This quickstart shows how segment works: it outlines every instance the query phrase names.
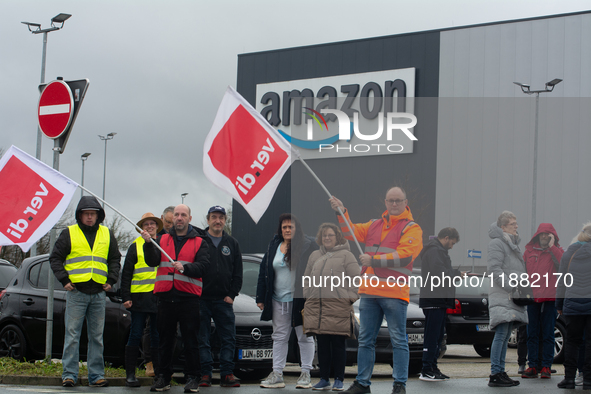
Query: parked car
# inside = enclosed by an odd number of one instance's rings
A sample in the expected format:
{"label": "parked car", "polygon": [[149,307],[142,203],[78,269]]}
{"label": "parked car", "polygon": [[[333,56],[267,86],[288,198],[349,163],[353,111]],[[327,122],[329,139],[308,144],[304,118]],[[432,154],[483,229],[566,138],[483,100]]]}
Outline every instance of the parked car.
{"label": "parked car", "polygon": [[[6,289],[0,295],[0,357],[11,357],[21,360],[43,359],[45,355],[45,344],[48,271],[48,254],[25,259]],[[260,322],[260,312],[252,295],[252,287],[256,288],[256,280],[252,282],[254,270],[258,279],[258,266],[262,257],[255,255],[244,255],[245,282],[242,293],[235,298],[234,309],[236,316],[236,375],[253,379],[266,376],[272,370],[272,322]],[[117,283],[107,295],[104,346],[104,360],[116,366],[124,365],[124,352],[128,337],[131,320],[128,310],[123,307]],[[63,350],[65,301],[66,293],[59,281],[55,281],[52,357],[61,359]],[[175,369],[182,370],[183,364],[183,354],[182,340],[178,340],[175,352]],[[215,363],[219,362],[219,340],[212,324],[212,347]],[[81,336],[80,357],[85,360],[87,345],[87,336],[85,325]]]}
{"label": "parked car", "polygon": [[[25,259],[5,290],[0,293],[0,357],[12,357],[19,360],[27,360],[43,359],[45,355],[47,308],[47,292],[49,267],[48,254]],[[124,307],[114,291],[107,293],[104,344],[104,354],[105,360],[116,365],[122,365],[124,360],[124,351],[127,340],[131,320],[128,312]],[[52,357],[60,359],[63,348],[65,300],[66,292],[59,281],[55,280]],[[80,345],[80,356],[84,360],[87,350],[86,322],[84,325]]]}
{"label": "parked car", "polygon": [[7,286],[9,282],[16,272],[18,268],[11,263],[5,260],[0,259],[0,291],[4,290]]}

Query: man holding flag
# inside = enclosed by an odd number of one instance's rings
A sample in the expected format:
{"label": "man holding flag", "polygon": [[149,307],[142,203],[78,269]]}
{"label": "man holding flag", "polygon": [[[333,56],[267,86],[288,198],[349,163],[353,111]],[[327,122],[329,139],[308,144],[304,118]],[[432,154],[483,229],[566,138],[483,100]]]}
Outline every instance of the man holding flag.
{"label": "man holding flag", "polygon": [[89,386],[108,387],[108,382],[104,377],[103,337],[105,318],[106,294],[117,281],[119,276],[121,255],[113,232],[101,224],[105,218],[105,212],[95,197],[83,195],[76,209],[76,223],[62,232],[56,242],[50,257],[51,267],[56,277],[67,291],[66,297],[65,334],[63,353],[63,361],[62,386],[73,387],[77,382],[79,370],[79,344],[84,320],[87,319],[88,345],[87,363]]}

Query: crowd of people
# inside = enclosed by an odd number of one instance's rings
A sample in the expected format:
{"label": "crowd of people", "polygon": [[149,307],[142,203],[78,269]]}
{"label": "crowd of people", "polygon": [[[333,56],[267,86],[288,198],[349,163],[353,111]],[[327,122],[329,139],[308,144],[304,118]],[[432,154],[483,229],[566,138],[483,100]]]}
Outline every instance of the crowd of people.
{"label": "crowd of people", "polygon": [[[336,223],[321,223],[315,238],[304,234],[303,227],[295,215],[288,213],[280,215],[277,228],[260,265],[255,299],[263,320],[272,322],[273,370],[259,385],[264,388],[282,388],[290,335],[294,329],[299,347],[301,373],[295,388],[342,391],[346,394],[369,394],[375,359],[376,338],[384,319],[387,323],[392,349],[393,394],[406,393],[409,359],[405,322],[410,298],[408,280],[416,260],[421,262],[422,282],[419,305],[425,316],[425,325],[421,380],[437,382],[451,379],[438,368],[437,362],[445,331],[446,309],[454,307],[455,287],[428,282],[437,276],[455,277],[467,274],[454,269],[448,252],[461,238],[456,228],[446,227],[423,246],[423,230],[414,220],[403,188],[394,186],[385,192],[385,209],[380,218],[353,224],[342,201],[333,196],[329,205],[337,214]],[[131,328],[125,351],[126,384],[130,387],[141,386],[136,376],[141,340],[148,375],[155,376],[151,391],[169,391],[173,372],[172,359],[179,326],[184,346],[186,394],[212,385],[213,360],[210,342],[211,320],[220,336],[220,386],[240,387],[240,380],[233,375],[236,336],[233,303],[242,286],[242,257],[238,241],[224,231],[227,211],[219,205],[209,208],[205,230],[192,225],[191,209],[184,204],[166,208],[160,218],[148,212],[136,223],[141,233],[127,251],[122,271],[117,242],[112,232],[102,224],[106,213],[94,197],[82,196],[76,210],[76,223],[61,233],[50,256],[51,269],[67,291],[62,386],[71,388],[77,384],[80,334],[84,320],[88,321],[88,377],[90,386],[101,387],[109,385],[104,376],[103,337],[106,293],[118,281],[120,270],[122,303],[131,313]],[[565,252],[560,245],[558,234],[551,224],[542,222],[522,253],[515,214],[505,210],[490,227],[487,271],[492,275],[488,299],[491,330],[495,332],[491,348],[491,371],[489,387],[513,387],[521,383],[507,375],[505,362],[508,342],[514,328],[525,327],[528,368],[520,355],[519,375],[523,378],[551,378],[554,352],[554,326],[557,313],[566,319],[565,376],[558,388],[575,388],[577,368],[584,389],[591,389],[591,351],[591,299],[585,295],[591,283],[591,224],[586,224]],[[345,341],[356,336],[354,303],[358,301],[357,376],[348,389],[344,386],[346,354]],[[321,378],[314,385],[309,373],[317,350]],[[355,255],[348,241],[365,243],[365,250]],[[339,286],[326,285],[326,277],[339,277]],[[541,287],[528,286],[537,277]]]}

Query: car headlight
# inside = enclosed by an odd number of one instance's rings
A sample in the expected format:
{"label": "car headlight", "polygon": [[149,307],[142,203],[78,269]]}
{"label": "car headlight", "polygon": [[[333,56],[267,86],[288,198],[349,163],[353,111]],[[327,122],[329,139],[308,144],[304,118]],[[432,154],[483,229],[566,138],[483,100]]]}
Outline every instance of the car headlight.
{"label": "car headlight", "polygon": [[384,318],[381,325],[382,328],[386,328],[388,327],[386,319]]}

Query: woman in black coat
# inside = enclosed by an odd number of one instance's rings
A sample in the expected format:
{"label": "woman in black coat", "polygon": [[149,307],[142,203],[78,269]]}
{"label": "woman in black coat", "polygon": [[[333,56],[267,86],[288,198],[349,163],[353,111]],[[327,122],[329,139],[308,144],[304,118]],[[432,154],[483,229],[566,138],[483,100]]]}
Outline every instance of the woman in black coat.
{"label": "woman in black coat", "polygon": [[305,303],[302,288],[302,280],[310,254],[319,247],[310,238],[305,236],[300,223],[294,215],[287,213],[280,215],[278,229],[271,242],[260,266],[256,300],[257,304],[262,311],[261,320],[272,320],[273,326],[273,372],[261,383],[261,387],[270,388],[280,388],[285,387],[282,373],[286,363],[289,337],[293,326],[297,335],[300,351],[302,373],[296,384],[296,388],[312,388],[310,372],[314,355],[315,346],[313,337],[307,337],[303,331],[303,321],[301,312]]}

